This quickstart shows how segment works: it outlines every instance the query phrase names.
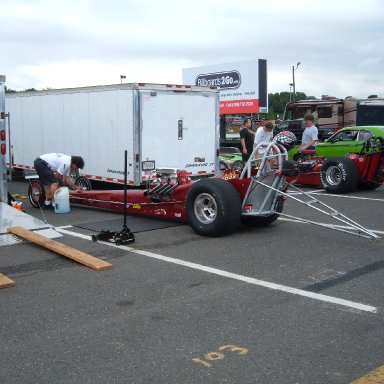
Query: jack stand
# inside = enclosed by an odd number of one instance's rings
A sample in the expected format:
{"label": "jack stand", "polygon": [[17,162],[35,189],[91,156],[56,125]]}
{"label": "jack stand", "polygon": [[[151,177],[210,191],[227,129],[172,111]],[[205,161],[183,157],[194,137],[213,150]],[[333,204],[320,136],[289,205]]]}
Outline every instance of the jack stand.
{"label": "jack stand", "polygon": [[124,223],[123,228],[121,232],[113,232],[106,230],[102,230],[98,235],[92,235],[92,241],[105,241],[114,243],[117,245],[126,245],[134,242],[135,240],[134,235],[127,226],[126,222],[127,210],[127,152],[125,149],[125,159],[124,182]]}
{"label": "jack stand", "polygon": [[95,235],[92,235],[92,240],[96,242],[97,241],[104,241],[114,243],[117,245],[126,245],[134,242],[135,241],[134,234],[130,231],[128,227],[123,227],[122,231],[120,232],[112,232],[108,230],[102,230],[99,234]]}

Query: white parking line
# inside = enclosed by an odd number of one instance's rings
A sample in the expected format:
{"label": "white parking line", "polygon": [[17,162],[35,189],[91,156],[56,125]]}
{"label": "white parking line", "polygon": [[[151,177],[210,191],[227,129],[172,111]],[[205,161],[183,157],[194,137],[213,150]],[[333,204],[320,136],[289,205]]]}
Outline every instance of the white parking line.
{"label": "white parking line", "polygon": [[[103,244],[121,249],[144,256],[183,266],[190,268],[225,277],[255,285],[296,295],[316,300],[339,305],[367,312],[376,313],[378,309],[375,307],[342,299],[325,295],[319,294],[282,285],[268,282],[261,280],[233,273],[186,261],[165,256],[146,251],[140,250],[125,246],[118,246],[112,243],[103,242]],[[81,234],[66,230],[65,228],[70,228],[70,226],[63,227],[56,227],[56,231],[66,234],[88,240],[92,240],[90,236]]]}

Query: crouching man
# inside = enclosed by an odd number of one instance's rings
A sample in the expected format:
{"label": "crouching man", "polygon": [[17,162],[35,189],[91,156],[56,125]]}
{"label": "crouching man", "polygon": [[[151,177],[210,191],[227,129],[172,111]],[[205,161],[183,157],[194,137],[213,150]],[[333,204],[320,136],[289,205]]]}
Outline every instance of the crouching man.
{"label": "crouching man", "polygon": [[46,199],[42,209],[45,210],[53,210],[53,206],[52,201],[56,190],[64,183],[80,192],[81,187],[76,186],[70,177],[70,171],[76,171],[79,169],[83,169],[84,165],[84,160],[79,156],[71,156],[59,153],[50,153],[39,156],[34,162],[34,166],[42,184],[43,184],[45,189]]}

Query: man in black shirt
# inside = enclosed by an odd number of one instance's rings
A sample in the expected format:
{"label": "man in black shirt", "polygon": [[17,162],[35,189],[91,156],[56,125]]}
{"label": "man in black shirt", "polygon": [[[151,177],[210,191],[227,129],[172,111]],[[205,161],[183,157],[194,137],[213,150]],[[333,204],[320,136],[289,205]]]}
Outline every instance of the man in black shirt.
{"label": "man in black shirt", "polygon": [[247,118],[245,119],[244,119],[242,127],[240,131],[240,140],[242,156],[242,159],[245,163],[249,158],[253,150],[254,140],[254,133],[252,130],[252,124],[251,119]]}

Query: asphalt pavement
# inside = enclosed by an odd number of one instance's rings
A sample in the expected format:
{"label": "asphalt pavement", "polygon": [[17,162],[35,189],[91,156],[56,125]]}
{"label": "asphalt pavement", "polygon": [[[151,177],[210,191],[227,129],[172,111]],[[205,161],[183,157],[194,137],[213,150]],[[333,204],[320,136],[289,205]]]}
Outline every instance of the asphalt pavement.
{"label": "asphalt pavement", "polygon": [[[103,210],[73,206],[68,214],[57,214],[32,208],[26,198],[28,183],[15,180],[8,188],[25,207],[26,212],[52,225],[64,235],[58,241],[112,263],[114,268],[104,271],[96,271],[28,242],[0,248],[0,271],[15,281],[17,286],[0,290],[0,383],[73,383],[186,384],[209,383],[340,384],[351,383],[384,365],[384,242],[362,238],[330,229],[331,220],[289,198],[285,203],[284,212],[327,224],[325,228],[281,218],[268,227],[259,228],[239,227],[234,234],[218,238],[200,237],[187,225],[128,216],[127,224],[135,234],[136,242],[128,246],[91,242],[91,235],[101,229],[114,229],[122,223],[122,214]],[[328,195],[322,189],[314,190],[317,197],[384,238],[384,186],[372,191],[359,191],[346,195]]]}

